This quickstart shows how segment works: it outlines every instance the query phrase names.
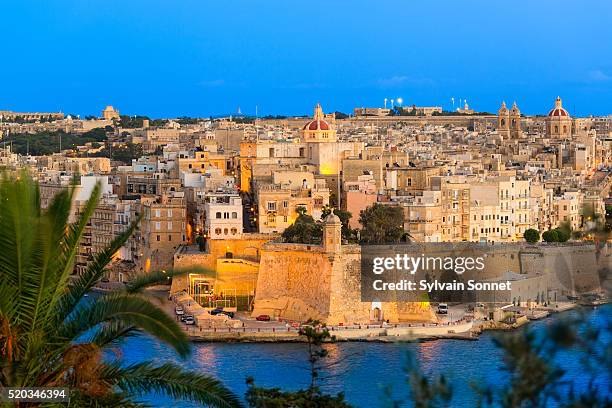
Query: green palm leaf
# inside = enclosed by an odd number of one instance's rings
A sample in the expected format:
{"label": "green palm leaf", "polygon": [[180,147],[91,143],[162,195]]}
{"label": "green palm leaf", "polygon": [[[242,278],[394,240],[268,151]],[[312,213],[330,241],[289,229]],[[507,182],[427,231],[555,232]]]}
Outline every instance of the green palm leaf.
{"label": "green palm leaf", "polygon": [[59,309],[57,313],[60,320],[64,320],[81,300],[85,294],[91,290],[94,286],[103,277],[106,267],[111,261],[116,252],[124,245],[135,229],[140,221],[140,217],[136,221],[132,222],[130,226],[113,240],[108,247],[96,254],[84,272],[68,284],[69,290],[62,295],[59,305]]}
{"label": "green palm leaf", "polygon": [[145,298],[139,295],[120,293],[113,293],[102,296],[95,301],[81,307],[72,314],[67,321],[60,325],[58,332],[59,337],[65,339],[73,341],[100,324],[120,320],[126,324],[137,327],[167,343],[175,349],[180,356],[185,357],[189,354],[190,348],[185,334],[172,317]]}
{"label": "green palm leaf", "polygon": [[[58,192],[46,211],[41,211],[38,185],[24,172],[16,176],[5,174],[0,178],[0,387],[51,386],[71,386],[76,392],[69,406],[114,407],[144,406],[133,398],[152,391],[165,393],[176,398],[185,398],[217,407],[240,406],[236,397],[216,380],[208,377],[186,372],[173,365],[155,367],[149,363],[122,368],[119,360],[107,364],[104,349],[117,345],[125,338],[141,332],[148,333],[174,348],[181,357],[186,357],[191,350],[187,337],[172,316],[151,302],[142,289],[187,271],[159,272],[138,276],[127,288],[99,297],[83,298],[101,278],[108,263],[130,236],[140,220],[136,220],[128,229],[113,240],[109,247],[95,255],[84,274],[71,276],[80,240],[99,199],[100,185],[95,187],[88,202],[81,208],[80,216],[74,224],[68,223],[73,209],[74,188]],[[110,368],[117,370],[117,378],[112,381],[108,378]]]}
{"label": "green palm leaf", "polygon": [[111,381],[120,389],[128,393],[139,395],[144,395],[151,392],[156,392],[169,395],[176,399],[196,401],[212,407],[226,408],[241,407],[242,405],[236,396],[217,380],[211,377],[187,371],[176,365],[168,363],[160,366],[155,366],[150,363],[141,363],[122,368],[116,365],[109,365],[102,369],[102,377]]}
{"label": "green palm leaf", "polygon": [[168,283],[171,278],[189,273],[194,273],[211,277],[215,277],[215,272],[209,269],[197,267],[187,269],[179,269],[168,271],[157,271],[146,273],[141,273],[134,277],[126,287],[126,291],[129,293],[139,293],[144,289],[151,286]]}

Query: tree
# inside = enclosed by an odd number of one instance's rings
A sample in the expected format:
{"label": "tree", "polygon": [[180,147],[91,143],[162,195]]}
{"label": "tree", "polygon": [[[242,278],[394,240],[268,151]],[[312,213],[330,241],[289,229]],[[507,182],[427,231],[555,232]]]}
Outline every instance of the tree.
{"label": "tree", "polygon": [[534,229],[527,229],[524,233],[524,237],[527,242],[531,244],[537,243],[540,239],[540,233],[538,230]]}
{"label": "tree", "polygon": [[281,408],[285,407],[308,408],[348,408],[352,407],[344,400],[344,395],[340,393],[334,396],[323,394],[317,384],[320,371],[325,367],[322,363],[329,353],[322,345],[327,342],[336,340],[329,332],[325,325],[315,320],[309,320],[300,329],[299,334],[305,338],[308,346],[308,359],[310,367],[311,383],[307,389],[290,392],[285,392],[277,388],[268,389],[256,387],[252,378],[247,378],[248,389],[246,396],[247,403],[253,408]]}
{"label": "tree", "polygon": [[403,211],[400,207],[383,205],[376,203],[371,206],[361,211],[360,218],[360,222],[363,227],[361,233],[361,237],[364,242],[372,244],[394,243],[399,242],[404,234],[403,223]]}
{"label": "tree", "polygon": [[139,220],[135,221],[106,248],[94,256],[86,270],[77,276],[71,276],[80,242],[101,194],[100,184],[96,185],[79,218],[72,224],[68,222],[75,193],[75,188],[59,191],[46,211],[40,208],[38,185],[25,172],[14,180],[4,175],[0,181],[0,387],[70,387],[72,406],[96,406],[113,407],[136,406],[134,399],[151,392],[164,393],[178,399],[185,399],[216,407],[236,407],[241,405],[238,399],[217,380],[206,375],[185,371],[181,366],[170,363],[158,365],[150,361],[126,365],[118,358],[109,358],[108,350],[130,336],[143,332],[155,337],[170,346],[184,359],[190,354],[190,345],[186,336],[175,320],[142,293],[144,288],[167,280],[171,274],[159,272],[138,276],[126,287],[103,295],[83,298],[104,275],[106,266],[135,229]]}
{"label": "tree", "polygon": [[197,244],[200,252],[204,252],[206,248],[206,240],[202,234],[198,234],[195,240],[195,241]]}
{"label": "tree", "polygon": [[66,133],[62,131],[42,131],[34,134],[18,133],[14,133],[7,136],[3,141],[10,142],[15,153],[24,154],[28,153],[35,156],[44,155],[48,155],[60,151],[60,145],[62,150],[73,149],[91,142],[105,142],[107,138],[107,132],[102,128],[96,128],[82,134]]}
{"label": "tree", "polygon": [[322,242],[323,232],[321,223],[314,220],[312,216],[306,214],[306,208],[300,206],[295,209],[298,216],[295,222],[283,231],[282,235],[283,241],[291,243],[314,244],[319,244]]}
{"label": "tree", "polygon": [[[612,322],[609,315],[604,322],[596,327],[589,326],[584,317],[577,313],[576,317],[560,319],[551,324],[544,335],[538,335],[530,328],[496,337],[495,343],[503,352],[503,369],[509,377],[508,383],[502,386],[487,384],[475,386],[480,399],[478,406],[511,408],[518,407],[530,407],[541,408],[552,406],[567,408],[594,407],[608,407],[612,402],[607,383],[603,387],[596,385],[596,379],[601,377],[602,373],[612,372],[612,356],[609,351],[609,339]],[[564,377],[565,370],[554,363],[556,354],[566,352],[569,348],[581,354],[579,361],[587,387],[581,391],[575,390],[575,384]]]}
{"label": "tree", "polygon": [[558,238],[558,242],[564,242],[568,241],[571,236],[571,225],[567,222],[562,222],[558,228],[556,228]]}
{"label": "tree", "polygon": [[544,241],[549,243],[554,242],[559,242],[559,238],[558,233],[556,229],[546,231],[542,234],[542,238]]}
{"label": "tree", "polygon": [[[334,208],[333,212],[340,220],[342,224],[342,231],[341,229],[343,239],[348,241],[352,239],[354,234],[354,230],[350,228],[349,222],[352,217],[351,213],[342,209]],[[324,206],[322,213],[321,220],[325,220],[325,218],[332,212],[332,207],[328,206]]]}

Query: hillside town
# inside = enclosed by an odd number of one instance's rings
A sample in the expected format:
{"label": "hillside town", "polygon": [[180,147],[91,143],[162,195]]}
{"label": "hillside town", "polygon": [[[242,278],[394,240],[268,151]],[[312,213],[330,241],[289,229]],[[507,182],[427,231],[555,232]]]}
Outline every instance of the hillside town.
{"label": "hillside town", "polygon": [[[429,304],[404,305],[361,301],[359,282],[360,243],[477,243],[493,248],[501,266],[487,278],[515,280],[515,292],[502,302],[517,307],[544,305],[600,290],[598,272],[611,264],[607,234],[612,203],[612,116],[574,118],[559,97],[550,101],[550,111],[541,116],[523,115],[517,103],[501,103],[497,114],[477,113],[467,105],[448,113],[440,107],[397,106],[377,108],[357,107],[351,115],[327,113],[316,103],[312,117],[246,117],[153,119],[121,115],[117,109],[107,105],[98,117],[81,118],[60,113],[22,113],[0,110],[0,167],[16,174],[25,169],[39,182],[42,207],[48,207],[59,190],[75,188],[72,216],[76,221],[97,188],[101,197],[81,242],[74,273],[80,274],[112,240],[137,223],[134,233],[116,255],[102,283],[113,286],[127,282],[137,273],[202,268],[208,273],[191,273],[174,277],[169,295],[179,310],[188,309],[196,326],[236,328],[269,320],[279,328],[314,318],[336,326],[446,321]],[[566,265],[571,282],[586,264],[591,275],[579,284],[559,285],[547,276],[560,254],[577,253]],[[380,237],[372,232],[384,228],[379,219],[387,220],[396,233]],[[525,240],[531,229],[546,243],[535,246]],[[583,248],[604,248],[602,254],[583,255]]]}

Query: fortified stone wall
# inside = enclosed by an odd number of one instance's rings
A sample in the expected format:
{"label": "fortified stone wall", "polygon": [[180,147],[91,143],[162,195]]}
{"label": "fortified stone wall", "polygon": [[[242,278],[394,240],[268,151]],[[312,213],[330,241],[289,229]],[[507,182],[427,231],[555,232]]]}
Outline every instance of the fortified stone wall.
{"label": "fortified stone wall", "polygon": [[550,290],[556,291],[562,295],[571,295],[600,290],[600,283],[598,273],[599,266],[596,258],[595,245],[583,245],[567,244],[565,245],[542,245],[524,249],[521,254],[522,273],[531,274],[542,273],[549,276]]}
{"label": "fortified stone wall", "polygon": [[330,301],[332,270],[332,256],[324,252],[322,247],[318,246],[301,244],[268,244],[262,249],[253,316],[267,314],[274,318],[279,317],[284,319],[304,321],[310,318],[327,321],[330,313]]}
{"label": "fortified stone wall", "polygon": [[[361,252],[360,247],[356,245],[346,245],[342,247],[342,253],[332,258],[333,266],[331,279],[330,298],[330,309],[327,321],[330,324],[349,323],[366,323],[376,319],[373,315],[370,302],[361,302],[361,262],[360,264]],[[393,318],[390,314],[389,318]]]}

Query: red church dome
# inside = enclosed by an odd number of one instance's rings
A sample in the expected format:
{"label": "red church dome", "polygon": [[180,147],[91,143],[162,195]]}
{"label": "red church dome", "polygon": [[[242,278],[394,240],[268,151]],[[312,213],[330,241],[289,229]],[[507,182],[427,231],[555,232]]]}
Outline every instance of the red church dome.
{"label": "red church dome", "polygon": [[563,108],[553,108],[548,114],[549,117],[564,116],[569,116],[568,112]]}
{"label": "red church dome", "polygon": [[330,126],[327,121],[320,119],[316,119],[318,120],[313,120],[309,122],[304,125],[303,130],[309,130],[313,131],[320,130],[330,130]]}
{"label": "red church dome", "polygon": [[571,116],[569,114],[562,106],[561,98],[559,97],[558,96],[555,102],[555,107],[549,111],[548,116],[551,117],[567,117]]}

